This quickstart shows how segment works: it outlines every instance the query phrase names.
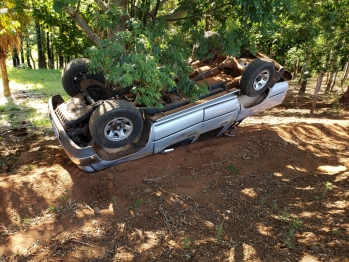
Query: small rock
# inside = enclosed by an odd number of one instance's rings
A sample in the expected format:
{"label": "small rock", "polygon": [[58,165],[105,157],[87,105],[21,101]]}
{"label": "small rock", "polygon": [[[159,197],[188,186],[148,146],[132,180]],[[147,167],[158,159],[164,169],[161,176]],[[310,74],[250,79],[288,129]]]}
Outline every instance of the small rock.
{"label": "small rock", "polygon": [[109,180],[114,180],[114,175],[111,173],[107,173],[106,175],[106,179]]}
{"label": "small rock", "polygon": [[311,249],[313,251],[317,251],[318,249],[319,248],[315,245],[312,245],[308,248]]}
{"label": "small rock", "polygon": [[109,189],[113,188],[113,182],[112,181],[108,181],[107,186],[108,190]]}
{"label": "small rock", "polygon": [[334,247],[338,248],[342,248],[343,246],[344,245],[340,242],[342,241],[336,240],[334,242]]}
{"label": "small rock", "polygon": [[96,215],[100,215],[100,208],[99,207],[95,207],[94,210],[94,214]]}

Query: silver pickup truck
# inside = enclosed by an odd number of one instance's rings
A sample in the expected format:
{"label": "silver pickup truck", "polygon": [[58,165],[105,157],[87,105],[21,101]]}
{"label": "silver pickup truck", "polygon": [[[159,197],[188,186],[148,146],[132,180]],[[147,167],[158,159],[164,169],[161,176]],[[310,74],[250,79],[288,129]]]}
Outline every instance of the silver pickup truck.
{"label": "silver pickup truck", "polygon": [[137,159],[148,155],[169,152],[179,146],[196,142],[223,135],[230,135],[238,124],[247,117],[277,105],[283,101],[289,87],[287,81],[292,79],[291,74],[275,61],[260,53],[254,55],[245,51],[236,57],[221,56],[201,61],[192,62],[193,71],[190,75],[190,79],[201,85],[206,84],[209,92],[193,103],[175,89],[164,92],[162,98],[162,108],[148,107],[136,104],[134,95],[130,92],[130,88],[111,87],[107,84],[102,72],[93,75],[88,73],[88,59],[77,59],[70,62],[62,72],[62,84],[64,89],[71,97],[68,101],[64,101],[60,95],[52,96],[49,101],[49,114],[54,132],[69,157],[78,167],[87,172],[94,172],[123,162]]}

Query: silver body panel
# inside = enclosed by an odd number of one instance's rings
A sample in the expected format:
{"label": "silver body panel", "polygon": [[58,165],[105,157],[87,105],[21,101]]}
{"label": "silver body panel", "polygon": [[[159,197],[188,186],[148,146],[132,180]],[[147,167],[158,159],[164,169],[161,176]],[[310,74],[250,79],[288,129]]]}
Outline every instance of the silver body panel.
{"label": "silver body panel", "polygon": [[173,145],[183,141],[195,142],[203,134],[220,128],[220,130],[215,136],[221,135],[235,123],[241,121],[247,117],[258,113],[274,106],[282,102],[288,90],[288,82],[281,82],[276,84],[268,90],[266,97],[256,104],[245,108],[247,104],[239,96],[239,92],[226,92],[212,99],[204,99],[197,102],[191,106],[176,110],[176,112],[170,113],[152,120],[147,118],[150,123],[148,139],[144,147],[137,152],[118,158],[111,160],[106,160],[99,156],[93,146],[89,146],[82,148],[77,146],[68,136],[59,120],[55,114],[53,102],[51,97],[49,104],[49,113],[52,125],[57,137],[71,160],[83,170],[87,172],[92,172],[110,167],[120,163],[140,158],[148,155],[160,153],[169,148]]}

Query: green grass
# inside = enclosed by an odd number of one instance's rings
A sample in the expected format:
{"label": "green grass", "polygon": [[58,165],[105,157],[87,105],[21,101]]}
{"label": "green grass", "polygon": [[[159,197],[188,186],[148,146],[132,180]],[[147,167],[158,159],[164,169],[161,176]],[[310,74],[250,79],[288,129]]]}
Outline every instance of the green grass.
{"label": "green grass", "polygon": [[138,209],[142,201],[142,200],[143,199],[139,198],[135,201],[134,206],[135,211],[137,209]]}
{"label": "green grass", "polygon": [[[7,128],[13,128],[21,126],[24,122],[26,123],[30,122],[31,125],[35,127],[48,128],[51,126],[48,116],[48,101],[51,96],[59,94],[66,100],[70,97],[66,94],[61,85],[61,70],[53,70],[41,69],[37,70],[31,69],[21,69],[10,67],[8,67],[8,74],[10,81],[10,88],[13,98],[6,98],[2,97],[2,92],[0,92],[0,126]],[[0,81],[0,85],[2,86],[2,81]]]}
{"label": "green grass", "polygon": [[222,225],[218,225],[216,228],[216,242],[219,246],[222,242],[222,239],[224,232],[223,226]]}
{"label": "green grass", "polygon": [[51,96],[56,94],[60,94],[66,96],[66,95],[61,85],[61,70],[54,70],[40,69],[36,70],[30,69],[21,69],[10,67],[8,67],[8,73],[10,81],[10,89],[12,86],[17,89],[17,86],[20,90],[29,91],[33,91],[45,93],[46,95]]}
{"label": "green grass", "polygon": [[183,248],[185,249],[189,249],[191,245],[191,241],[189,237],[187,237],[184,239]]}

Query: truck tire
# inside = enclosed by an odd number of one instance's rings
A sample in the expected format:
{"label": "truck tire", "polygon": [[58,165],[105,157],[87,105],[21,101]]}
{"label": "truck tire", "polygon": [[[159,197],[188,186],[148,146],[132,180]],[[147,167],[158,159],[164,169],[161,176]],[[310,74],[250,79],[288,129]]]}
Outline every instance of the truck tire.
{"label": "truck tire", "polygon": [[137,108],[127,101],[121,100],[107,100],[97,108],[92,114],[89,121],[89,127],[90,133],[95,142],[102,147],[109,148],[119,148],[124,146],[133,142],[138,138],[142,131],[143,125],[142,117]]}
{"label": "truck tire", "polygon": [[246,96],[255,97],[261,94],[269,87],[273,80],[275,72],[275,67],[272,62],[257,58],[249,64],[244,71],[241,78],[240,85],[240,89],[242,93],[248,95]]}
{"label": "truck tire", "polygon": [[103,72],[100,72],[96,74],[92,75],[88,73],[88,67],[89,59],[83,58],[79,58],[73,60],[66,65],[62,73],[62,86],[66,93],[72,97],[82,92],[79,88],[79,84],[81,80],[89,79],[93,79],[105,84],[106,81]]}

